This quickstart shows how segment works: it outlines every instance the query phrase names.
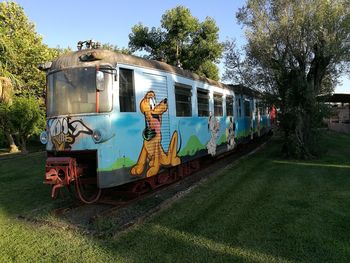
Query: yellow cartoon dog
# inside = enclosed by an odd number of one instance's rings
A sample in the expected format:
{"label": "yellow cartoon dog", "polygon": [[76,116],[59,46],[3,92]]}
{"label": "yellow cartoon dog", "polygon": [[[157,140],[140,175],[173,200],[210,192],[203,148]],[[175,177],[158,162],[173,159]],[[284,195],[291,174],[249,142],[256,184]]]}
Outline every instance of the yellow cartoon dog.
{"label": "yellow cartoon dog", "polygon": [[140,103],[140,109],[145,117],[145,124],[146,126],[143,132],[143,136],[144,142],[136,165],[131,168],[131,175],[137,176],[142,175],[147,161],[149,166],[146,175],[146,177],[154,176],[159,172],[160,166],[174,166],[179,165],[181,161],[177,154],[177,144],[178,136],[176,131],[173,133],[168,150],[166,154],[161,144],[162,138],[161,130],[162,120],[162,114],[168,110],[167,98],[163,99],[160,103],[156,104],[155,95],[154,91],[148,91]]}

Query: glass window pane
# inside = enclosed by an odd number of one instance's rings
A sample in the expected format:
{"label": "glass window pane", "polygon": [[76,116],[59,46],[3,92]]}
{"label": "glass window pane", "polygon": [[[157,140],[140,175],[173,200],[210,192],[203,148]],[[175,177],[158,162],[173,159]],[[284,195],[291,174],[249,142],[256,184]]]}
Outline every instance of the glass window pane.
{"label": "glass window pane", "polygon": [[48,77],[47,112],[48,116],[53,116],[71,114],[88,113],[92,113],[96,112],[96,69],[92,67],[84,67],[82,68],[72,68],[52,73]]}
{"label": "glass window pane", "polygon": [[233,116],[233,96],[227,96],[226,99],[226,116]]}
{"label": "glass window pane", "polygon": [[251,114],[250,105],[250,101],[245,100],[244,102],[244,106],[245,116],[248,117],[252,117],[250,116]]}
{"label": "glass window pane", "polygon": [[209,97],[208,92],[204,90],[199,90],[198,88],[197,93],[197,100],[198,112],[198,116],[202,117],[203,116],[209,116]]}
{"label": "glass window pane", "polygon": [[183,85],[179,86],[180,85],[175,85],[175,89],[176,109],[176,116],[192,116],[192,103],[191,99],[192,95],[191,88],[189,85],[188,88],[183,87]]}
{"label": "glass window pane", "polygon": [[99,112],[108,112],[112,110],[112,96],[113,92],[112,88],[113,72],[112,70],[106,69],[107,70],[102,70],[103,74],[103,84],[104,88],[103,91],[99,91]]}
{"label": "glass window pane", "polygon": [[223,116],[223,110],[222,101],[223,103],[222,95],[220,94],[214,94],[214,116]]}
{"label": "glass window pane", "polygon": [[119,71],[119,94],[120,112],[135,112],[136,110],[135,96],[134,87],[133,74],[133,70],[120,68]]}
{"label": "glass window pane", "polygon": [[242,117],[242,112],[241,107],[242,109],[241,104],[241,98],[238,98],[238,117]]}

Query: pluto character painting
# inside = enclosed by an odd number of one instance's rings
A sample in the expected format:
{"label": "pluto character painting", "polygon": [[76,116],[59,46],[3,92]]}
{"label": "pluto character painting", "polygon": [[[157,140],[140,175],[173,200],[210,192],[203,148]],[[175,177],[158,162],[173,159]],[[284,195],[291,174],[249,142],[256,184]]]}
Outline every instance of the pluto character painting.
{"label": "pluto character painting", "polygon": [[147,163],[148,165],[148,169],[146,173],[146,177],[150,177],[155,175],[158,173],[161,166],[174,166],[179,165],[181,161],[177,154],[177,146],[178,136],[177,131],[174,131],[166,154],[161,144],[162,140],[161,128],[162,124],[162,116],[168,109],[167,98],[164,99],[157,104],[156,99],[156,94],[152,91],[148,91],[140,103],[140,109],[145,118],[145,128],[142,133],[143,139],[143,144],[137,163],[131,168],[131,175],[138,176],[142,175]]}

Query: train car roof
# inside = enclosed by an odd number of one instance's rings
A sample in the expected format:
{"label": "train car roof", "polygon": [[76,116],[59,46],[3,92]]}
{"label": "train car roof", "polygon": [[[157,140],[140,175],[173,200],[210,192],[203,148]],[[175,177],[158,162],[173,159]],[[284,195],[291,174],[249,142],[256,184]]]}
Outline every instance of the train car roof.
{"label": "train car roof", "polygon": [[159,61],[146,59],[132,55],[123,54],[108,50],[100,49],[87,49],[68,53],[62,55],[53,61],[48,73],[69,68],[83,66],[96,66],[107,67],[105,66],[114,67],[118,64],[136,65],[145,68],[155,69],[175,74],[190,79],[207,83],[211,85],[226,89],[232,90],[236,93],[250,96],[259,97],[261,94],[257,91],[241,85],[224,84],[220,82],[200,76],[197,74],[181,68],[172,66],[166,63]]}

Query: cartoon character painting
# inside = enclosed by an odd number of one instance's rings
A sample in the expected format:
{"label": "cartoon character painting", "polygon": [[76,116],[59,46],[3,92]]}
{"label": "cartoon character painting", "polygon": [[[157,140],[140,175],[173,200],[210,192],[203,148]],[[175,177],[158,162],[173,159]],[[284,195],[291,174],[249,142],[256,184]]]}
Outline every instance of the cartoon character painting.
{"label": "cartoon character painting", "polygon": [[143,174],[146,165],[148,162],[148,169],[146,173],[146,177],[154,176],[158,173],[161,166],[174,166],[179,165],[181,161],[177,154],[177,147],[178,135],[175,130],[173,134],[167,151],[169,152],[165,153],[161,143],[162,139],[161,129],[162,121],[162,116],[168,109],[167,99],[166,98],[157,104],[155,93],[152,91],[148,91],[140,103],[140,109],[145,118],[145,128],[142,133],[143,137],[143,144],[137,163],[131,169],[131,175],[135,176],[139,176]]}
{"label": "cartoon character painting", "polygon": [[227,144],[227,149],[229,150],[233,150],[235,146],[235,124],[232,117],[230,117],[229,120],[229,126],[226,130]]}
{"label": "cartoon character painting", "polygon": [[211,137],[207,145],[208,153],[215,157],[216,153],[216,142],[219,132],[220,128],[220,124],[219,121],[213,116],[211,114],[208,120],[208,130],[210,131],[211,135]]}
{"label": "cartoon character painting", "polygon": [[86,126],[81,120],[77,120],[71,121],[69,117],[59,118],[50,119],[48,123],[49,133],[54,150],[59,151],[66,150],[70,150],[76,139],[81,133],[90,135],[93,133],[91,129]]}

